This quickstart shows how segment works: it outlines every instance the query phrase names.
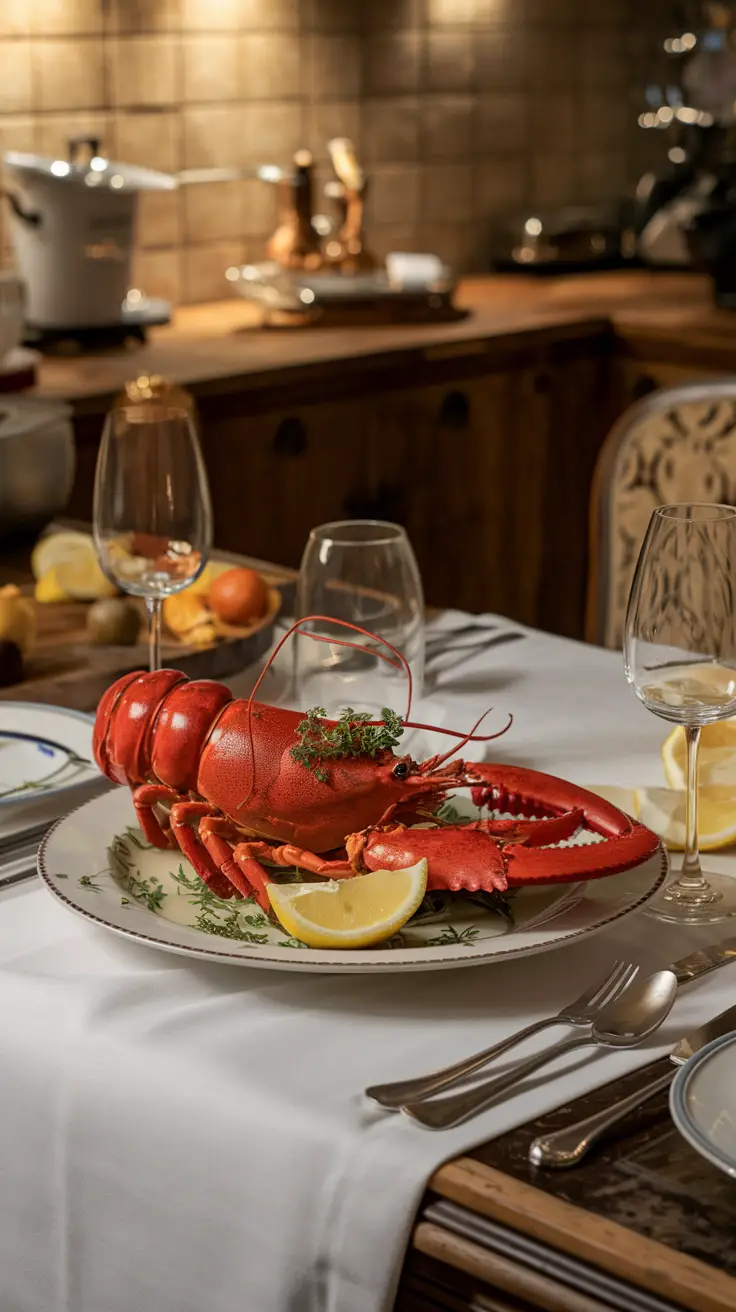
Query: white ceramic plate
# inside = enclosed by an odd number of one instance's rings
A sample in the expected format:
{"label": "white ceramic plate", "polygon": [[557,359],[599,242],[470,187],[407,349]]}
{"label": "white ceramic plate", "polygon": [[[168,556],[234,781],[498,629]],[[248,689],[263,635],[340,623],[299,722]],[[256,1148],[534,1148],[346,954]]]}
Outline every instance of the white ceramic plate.
{"label": "white ceramic plate", "polygon": [[224,902],[211,896],[178,853],[149,848],[142,839],[128,790],[120,787],[92,800],[57,822],[40,846],[38,870],[53,895],[74,911],[93,922],[135,940],[187,956],[260,967],[323,973],[391,972],[461,967],[547,950],[596,931],[644,905],[660,887],[669,869],[664,849],[632,871],[583,884],[553,885],[520,891],[514,898],[512,924],[464,899],[433,920],[407,926],[388,946],[350,951],[308,949],[271,925],[254,902]]}
{"label": "white ceramic plate", "polygon": [[678,1130],[696,1151],[717,1167],[736,1179],[736,1032],[720,1037],[707,1045],[678,1070],[670,1089],[670,1107],[673,1120]]}
{"label": "white ceramic plate", "polygon": [[87,790],[100,788],[100,775],[92,756],[93,718],[79,712],[42,704],[18,702],[0,702],[0,835],[7,836],[48,815],[50,820],[58,816],[62,808],[74,804],[75,793],[82,798]]}

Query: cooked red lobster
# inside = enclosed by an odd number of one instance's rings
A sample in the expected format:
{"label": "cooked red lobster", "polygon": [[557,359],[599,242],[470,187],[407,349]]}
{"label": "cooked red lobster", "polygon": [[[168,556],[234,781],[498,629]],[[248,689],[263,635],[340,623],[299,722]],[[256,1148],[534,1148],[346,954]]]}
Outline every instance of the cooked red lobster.
{"label": "cooked red lobster", "polygon": [[[469,742],[499,737],[435,729],[461,739],[450,751],[419,763],[381,744],[380,734],[365,735],[386,723],[344,716],[339,722],[259,703],[254,696],[270,662],[301,621],[281,640],[248,700],[233,699],[227,687],[214,681],[191,681],[179,671],[132,672],[112,684],[99,703],[94,732],[94,755],[100,769],[110,780],[131,786],[137,817],[148,840],[158,847],[178,847],[208,886],[219,896],[253,898],[268,911],[269,866],[296,868],[339,879],[372,869],[404,869],[426,856],[429,868],[428,888],[470,892],[500,890],[520,884],[586,880],[628,869],[653,853],[659,844],[656,835],[595,794],[553,776],[508,764],[480,764],[447,759]],[[450,792],[470,786],[474,803],[514,817],[510,819],[481,818],[468,824],[444,824],[435,814]],[[583,824],[603,841],[572,847],[550,847],[571,835]],[[433,728],[410,721],[411,682],[406,720],[390,727]],[[390,663],[409,670],[402,655],[391,648]],[[352,624],[344,626],[380,642]]]}

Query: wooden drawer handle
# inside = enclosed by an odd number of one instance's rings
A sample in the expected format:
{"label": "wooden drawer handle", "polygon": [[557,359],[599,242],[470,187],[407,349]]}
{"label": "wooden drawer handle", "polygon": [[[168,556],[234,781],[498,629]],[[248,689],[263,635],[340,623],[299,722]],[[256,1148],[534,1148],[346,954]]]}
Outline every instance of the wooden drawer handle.
{"label": "wooden drawer handle", "polygon": [[276,456],[286,459],[293,459],[305,455],[308,443],[306,427],[300,419],[292,417],[281,420],[272,439],[272,450]]}
{"label": "wooden drawer handle", "polygon": [[657,390],[657,383],[654,377],[648,374],[641,374],[636,379],[632,388],[632,396],[633,400],[639,400]]}
{"label": "wooden drawer handle", "polygon": [[470,423],[470,404],[466,395],[462,391],[454,390],[445,395],[440,407],[439,416],[440,426],[457,431],[467,429]]}

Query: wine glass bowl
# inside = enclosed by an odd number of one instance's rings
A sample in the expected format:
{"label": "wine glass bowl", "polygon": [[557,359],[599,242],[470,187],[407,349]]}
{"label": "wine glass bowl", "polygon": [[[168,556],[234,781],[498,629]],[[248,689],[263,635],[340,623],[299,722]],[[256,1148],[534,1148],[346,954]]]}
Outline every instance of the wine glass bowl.
{"label": "wine glass bowl", "polygon": [[115,585],[130,594],[145,598],[149,619],[150,668],[155,669],[160,665],[160,609],[163,598],[186,588],[196,579],[206,563],[212,539],[212,519],[208,484],[191,411],[174,392],[133,401],[126,392],[107,417],[97,463],[94,497],[93,526],[95,544],[102,569]]}
{"label": "wine glass bowl", "polygon": [[736,880],[717,874],[702,874],[697,845],[697,759],[701,726],[736,715],[736,508],[724,505],[692,503],[662,506],[653,511],[637,564],[626,617],[624,648],[625,675],[642,704],[661,718],[684,727],[687,746],[686,839],[681,874],[650,907],[653,914],[681,923],[709,923],[736,913]]}
{"label": "wine glass bowl", "polygon": [[[315,641],[301,634],[295,641],[295,678],[297,699],[301,707],[320,705],[332,715],[347,706],[379,715],[384,706],[403,714],[407,700],[406,672],[381,657],[395,660],[386,643],[404,655],[411,669],[414,693],[421,696],[424,664],[424,605],[421,579],[410,541],[401,525],[373,520],[329,522],[312,530],[303,554],[297,591],[297,615],[325,617],[304,625],[304,634],[313,633],[328,641]],[[347,622],[378,636],[379,641],[350,631],[337,621]],[[363,646],[365,651],[344,645],[346,640]]]}

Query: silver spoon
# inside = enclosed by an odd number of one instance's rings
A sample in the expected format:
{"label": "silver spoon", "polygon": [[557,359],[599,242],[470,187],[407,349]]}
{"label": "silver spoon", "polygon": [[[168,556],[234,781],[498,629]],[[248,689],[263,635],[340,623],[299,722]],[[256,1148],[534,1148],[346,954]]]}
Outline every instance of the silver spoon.
{"label": "silver spoon", "polygon": [[677,976],[670,970],[662,970],[642,979],[637,978],[618,999],[604,1008],[588,1035],[566,1039],[524,1061],[517,1063],[503,1074],[485,1081],[471,1089],[442,1099],[428,1100],[402,1106],[403,1112],[427,1128],[442,1129],[454,1127],[482,1111],[507,1090],[555,1058],[588,1045],[621,1048],[634,1047],[657,1030],[669,1014],[675,999],[678,985]]}

